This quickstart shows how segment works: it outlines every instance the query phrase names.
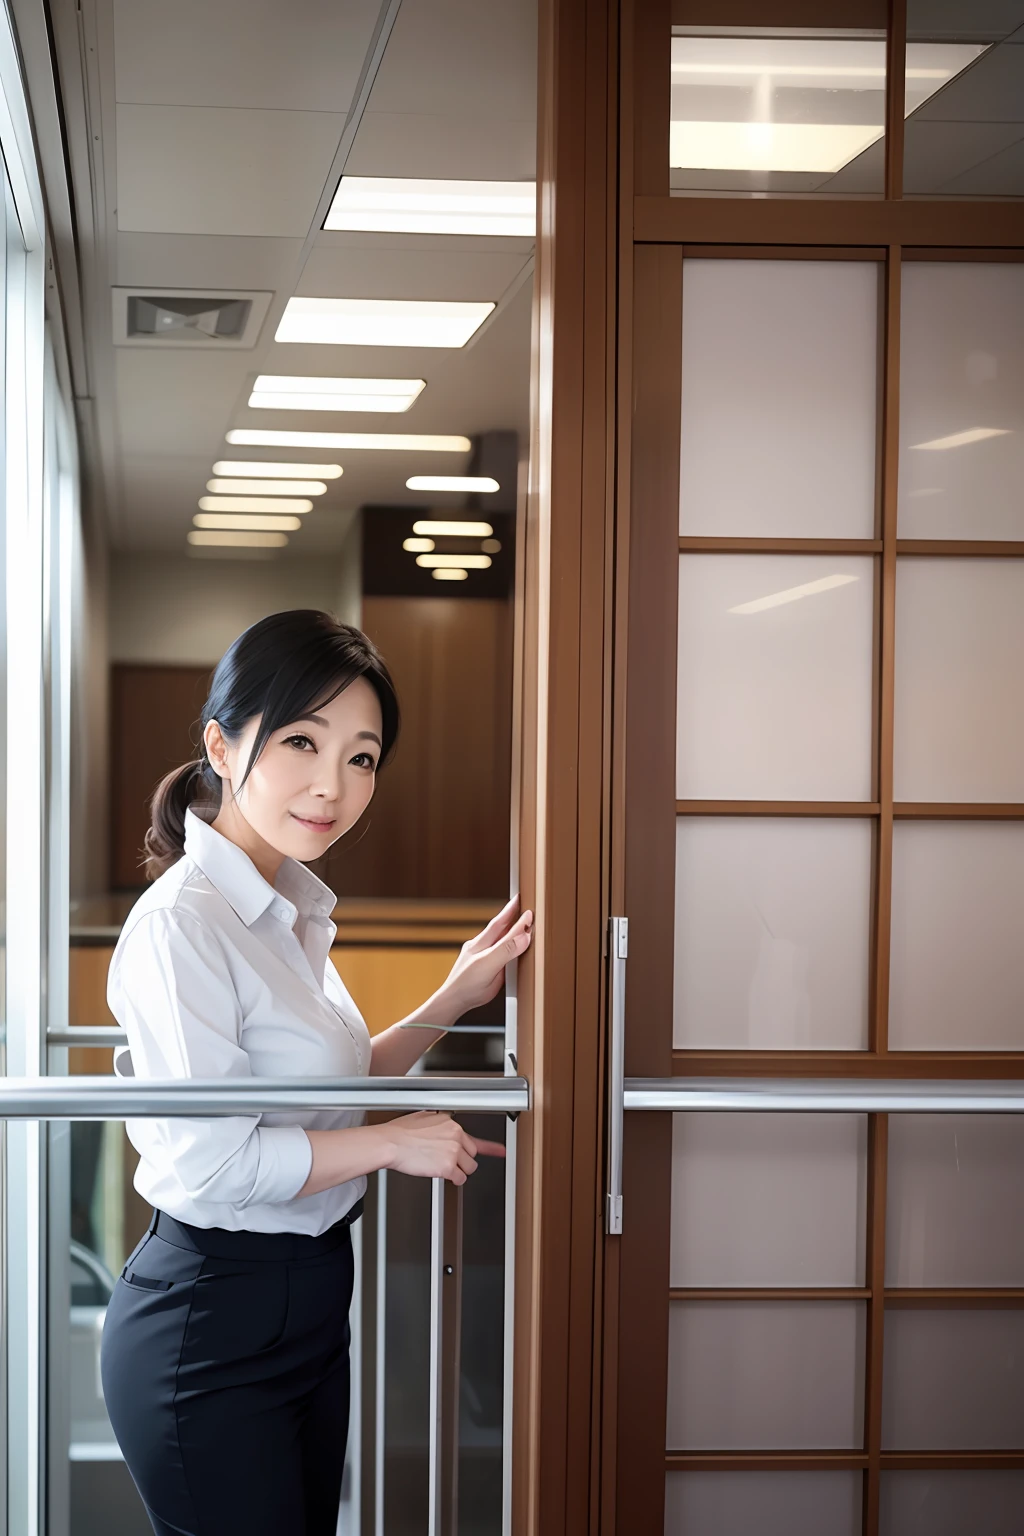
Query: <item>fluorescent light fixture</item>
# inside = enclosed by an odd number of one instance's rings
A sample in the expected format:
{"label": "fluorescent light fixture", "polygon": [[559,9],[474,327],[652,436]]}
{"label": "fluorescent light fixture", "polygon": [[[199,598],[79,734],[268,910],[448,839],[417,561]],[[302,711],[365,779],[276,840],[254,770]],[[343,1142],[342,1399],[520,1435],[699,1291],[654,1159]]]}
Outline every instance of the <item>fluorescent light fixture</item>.
{"label": "fluorescent light fixture", "polygon": [[432,575],[434,580],[455,581],[463,581],[468,579],[468,573],[465,569],[457,568],[438,568],[433,570]]}
{"label": "fluorescent light fixture", "polygon": [[206,486],[207,490],[214,493],[238,495],[289,495],[312,496],[324,494],[327,488],[324,482],[313,480],[273,480],[221,478],[209,479]]}
{"label": "fluorescent light fixture", "polygon": [[502,546],[499,540],[491,538],[483,540],[481,546],[482,552],[493,555],[500,552]]}
{"label": "fluorescent light fixture", "polygon": [[500,488],[498,482],[491,477],[469,476],[441,476],[419,475],[410,477],[406,482],[406,488],[416,491],[486,493],[497,492]]}
{"label": "fluorescent light fixture", "polygon": [[407,411],[426,385],[423,379],[383,379],[283,376],[262,375],[257,377],[249,402],[251,408],[377,412],[397,413]]}
{"label": "fluorescent light fixture", "polygon": [[288,544],[288,534],[280,532],[218,532],[193,530],[188,533],[187,539],[190,544],[204,546],[263,548],[282,547]]}
{"label": "fluorescent light fixture", "polygon": [[195,527],[203,529],[234,529],[256,531],[296,531],[302,527],[302,519],[296,516],[282,515],[258,516],[242,514],[220,513],[201,513],[194,514],[193,523]]}
{"label": "fluorescent light fixture", "polygon": [[535,235],[536,186],[534,182],[479,181],[410,179],[346,176],[341,180],[323,228],[330,230],[359,230],[416,233],[489,235],[531,237]]}
{"label": "fluorescent light fixture", "polygon": [[493,302],[390,300],[291,297],[274,337],[277,342],[358,346],[443,347],[455,348],[464,346],[495,307]]}
{"label": "fluorescent light fixture", "polygon": [[208,496],[201,497],[198,504],[203,512],[257,512],[304,513],[312,510],[313,503],[307,499],[286,497]]}
{"label": "fluorescent light fixture", "polygon": [[413,534],[431,537],[461,537],[486,538],[493,534],[491,523],[472,521],[442,520],[427,520],[416,520],[413,526]]}
{"label": "fluorescent light fixture", "polygon": [[856,124],[694,121],[673,121],[670,126],[670,167],[685,169],[834,173],[883,135],[883,126]]}
{"label": "fluorescent light fixture", "polygon": [[470,451],[472,445],[468,437],[449,435],[354,433],[251,429],[229,429],[225,440],[236,446],[307,447],[329,449],[465,453]]}
{"label": "fluorescent light fixture", "polygon": [[729,609],[729,613],[748,614],[760,612],[849,584],[857,581],[859,577],[849,574],[836,574],[775,593]]}
{"label": "fluorescent light fixture", "polygon": [[1012,429],[1003,429],[983,427],[976,427],[946,436],[912,445],[913,450],[921,450],[938,451],[957,448],[995,437],[1011,434]]}
{"label": "fluorescent light fixture", "polygon": [[213,466],[213,474],[217,476],[237,476],[278,478],[307,477],[325,481],[340,478],[343,472],[341,465],[326,463],[296,463],[253,461],[218,461]]}
{"label": "fluorescent light fixture", "polygon": [[418,566],[431,569],[487,569],[493,563],[488,555],[462,554],[439,554],[425,553],[417,556],[416,562]]}
{"label": "fluorescent light fixture", "polygon": [[412,553],[428,553],[434,550],[435,546],[434,540],[429,538],[424,538],[412,537],[403,541],[403,550]]}

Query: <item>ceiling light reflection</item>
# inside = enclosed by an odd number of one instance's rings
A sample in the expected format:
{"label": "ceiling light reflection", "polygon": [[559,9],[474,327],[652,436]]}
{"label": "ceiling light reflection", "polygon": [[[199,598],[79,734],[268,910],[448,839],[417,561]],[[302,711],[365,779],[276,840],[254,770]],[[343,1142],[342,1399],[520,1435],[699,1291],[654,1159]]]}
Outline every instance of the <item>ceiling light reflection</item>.
{"label": "ceiling light reflection", "polygon": [[431,537],[453,537],[486,538],[493,534],[493,528],[490,523],[481,521],[422,519],[413,523],[413,534]]}
{"label": "ceiling light reflection", "polygon": [[730,608],[728,612],[736,614],[750,614],[760,612],[830,590],[853,583],[859,580],[857,576],[849,574],[835,574],[785,590]]}
{"label": "ceiling light reflection", "polygon": [[916,450],[942,451],[968,445],[994,437],[1012,434],[1012,429],[1004,429],[984,427],[977,427],[910,446]]}

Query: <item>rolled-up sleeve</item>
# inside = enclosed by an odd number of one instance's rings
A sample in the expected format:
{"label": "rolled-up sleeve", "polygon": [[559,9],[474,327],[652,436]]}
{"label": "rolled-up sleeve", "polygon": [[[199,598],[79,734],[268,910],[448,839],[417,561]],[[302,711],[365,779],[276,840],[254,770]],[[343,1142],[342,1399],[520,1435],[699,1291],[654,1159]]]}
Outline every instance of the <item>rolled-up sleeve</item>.
{"label": "rolled-up sleeve", "polygon": [[[126,1031],[136,1079],[212,1079],[252,1077],[250,1058],[240,1043],[242,1012],[223,949],[196,916],[172,909],[158,909],[143,915],[124,940],[116,985],[107,992],[111,1010]],[[305,1183],[312,1164],[312,1146],[302,1126],[261,1126],[258,1114],[206,1119],[176,1118],[159,1122],[171,1170],[189,1199],[239,1207],[292,1200]]]}

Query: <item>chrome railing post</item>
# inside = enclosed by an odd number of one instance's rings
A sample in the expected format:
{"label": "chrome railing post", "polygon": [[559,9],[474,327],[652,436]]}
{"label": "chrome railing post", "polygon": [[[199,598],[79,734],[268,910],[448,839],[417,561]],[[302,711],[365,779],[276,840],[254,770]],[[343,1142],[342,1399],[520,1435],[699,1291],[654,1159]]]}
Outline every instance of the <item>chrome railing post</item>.
{"label": "chrome railing post", "polygon": [[427,1536],[442,1536],[442,1350],[444,1346],[443,1293],[445,1182],[443,1178],[433,1178],[431,1193],[430,1264],[430,1349],[429,1372],[428,1471],[428,1513]]}

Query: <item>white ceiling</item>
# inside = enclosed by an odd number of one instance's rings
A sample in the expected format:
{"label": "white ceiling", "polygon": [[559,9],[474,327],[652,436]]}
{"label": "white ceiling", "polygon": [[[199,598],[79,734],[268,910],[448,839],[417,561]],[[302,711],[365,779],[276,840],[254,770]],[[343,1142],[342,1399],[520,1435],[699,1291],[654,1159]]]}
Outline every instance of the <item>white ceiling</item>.
{"label": "white ceiling", "polygon": [[[373,47],[378,27],[395,9],[383,0],[160,0],[82,0],[86,36],[95,35],[98,67],[74,60],[86,76],[91,121],[99,128],[89,187],[75,184],[76,200],[98,206],[96,259],[83,263],[95,291],[87,305],[103,497],[115,548],[181,551],[215,458],[336,459],[345,467],[280,558],[339,549],[355,506],[423,502],[404,486],[415,472],[457,472],[466,461],[459,455],[232,448],[224,440],[229,427],[462,434],[502,428],[527,431],[532,252],[531,240],[322,232],[319,227],[343,163],[351,173],[465,179],[533,179],[535,154],[535,6],[532,0],[403,0],[381,58]],[[466,348],[455,350],[281,345],[272,341],[278,318],[291,293],[315,296],[491,300],[498,308]],[[129,285],[181,289],[255,289],[272,294],[267,320],[255,349],[227,351],[113,347],[110,288]],[[397,415],[251,410],[246,402],[256,373],[423,377],[428,385],[408,412]],[[373,83],[357,121],[353,106],[364,70]]]}

